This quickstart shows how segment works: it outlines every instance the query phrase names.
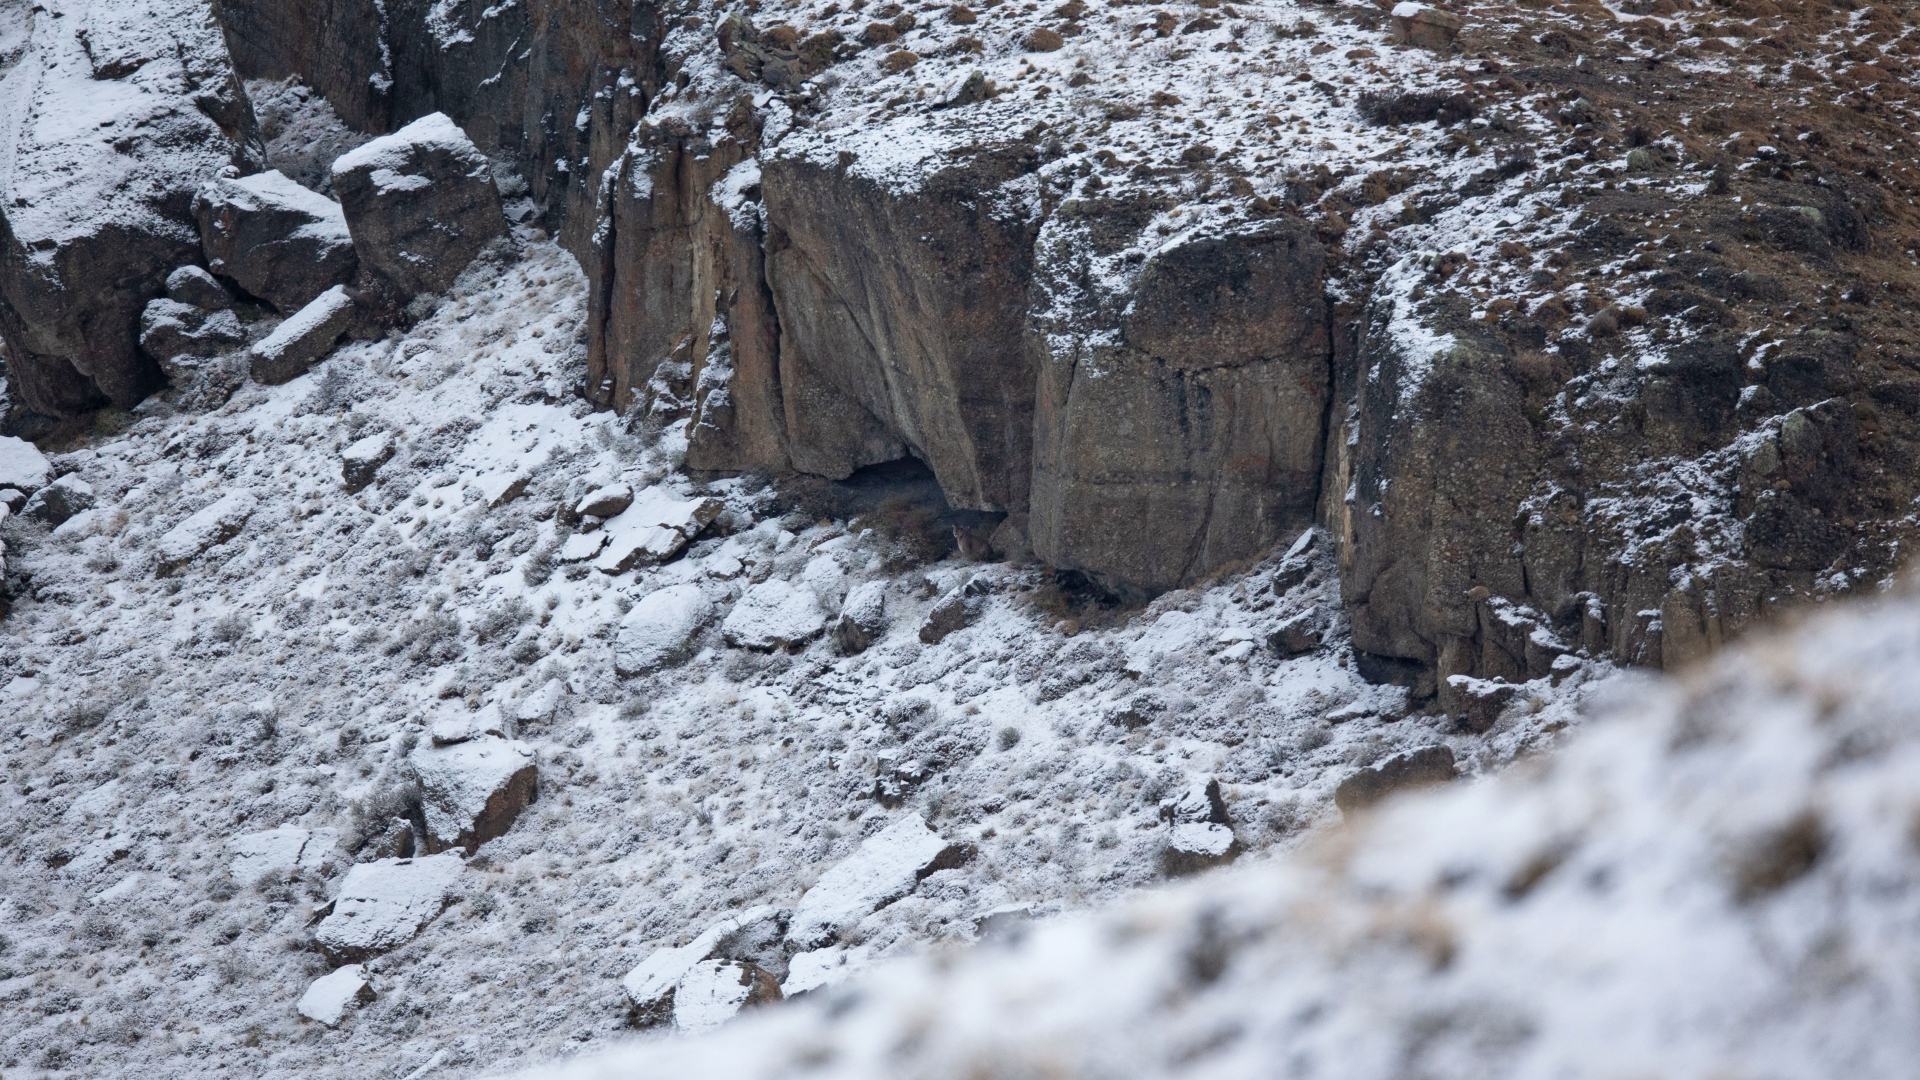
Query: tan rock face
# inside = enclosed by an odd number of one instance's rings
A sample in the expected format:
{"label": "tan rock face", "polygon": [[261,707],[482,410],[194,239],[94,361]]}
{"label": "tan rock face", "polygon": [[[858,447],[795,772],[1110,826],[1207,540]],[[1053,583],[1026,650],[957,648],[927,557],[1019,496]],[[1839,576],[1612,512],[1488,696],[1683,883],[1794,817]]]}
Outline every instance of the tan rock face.
{"label": "tan rock face", "polygon": [[1044,353],[1036,427],[1031,532],[1035,554],[1054,564],[1082,569],[1135,588],[1157,590],[1182,584],[1222,564],[1254,556],[1311,523],[1320,465],[1321,433],[1329,392],[1329,355],[1320,248],[1301,226],[1278,223],[1255,232],[1195,241],[1158,254],[1143,268],[1123,324],[1123,344],[1104,344],[1096,334],[1035,336]]}
{"label": "tan rock face", "polygon": [[[856,161],[784,157],[766,163],[764,192],[770,228],[767,270],[780,320],[780,374],[794,465],[806,471],[841,477],[862,466],[900,457],[904,446],[931,468],[954,506],[982,510],[1018,509],[1026,500],[1030,476],[1034,371],[1023,346],[1034,223],[1013,214],[994,194],[1001,185],[1031,169],[1028,148],[1017,144],[978,149],[939,167],[916,188],[901,191],[861,172]],[[819,417],[810,406],[838,397],[848,403]]]}

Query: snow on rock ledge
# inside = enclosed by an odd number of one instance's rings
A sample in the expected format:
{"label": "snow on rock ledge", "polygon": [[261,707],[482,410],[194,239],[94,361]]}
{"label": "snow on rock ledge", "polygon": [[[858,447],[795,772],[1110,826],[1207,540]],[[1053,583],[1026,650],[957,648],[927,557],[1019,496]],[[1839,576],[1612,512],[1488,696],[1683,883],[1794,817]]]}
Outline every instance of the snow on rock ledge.
{"label": "snow on rock ledge", "polygon": [[444,909],[464,863],[460,853],[443,853],[415,859],[385,859],[353,866],[346,874],[330,914],[315,929],[315,943],[322,952],[337,963],[362,960],[394,948],[412,938]]}
{"label": "snow on rock ledge", "polygon": [[722,624],[722,633],[728,643],[740,648],[765,652],[796,649],[821,635],[826,629],[828,616],[813,592],[775,577],[755,585],[742,596]]}
{"label": "snow on rock ledge", "polygon": [[803,896],[795,910],[787,937],[795,948],[806,949],[824,945],[869,914],[912,892],[920,880],[937,870],[959,866],[971,853],[969,846],[949,842],[932,831],[918,814],[910,814],[863,841],[854,853],[828,869]]}

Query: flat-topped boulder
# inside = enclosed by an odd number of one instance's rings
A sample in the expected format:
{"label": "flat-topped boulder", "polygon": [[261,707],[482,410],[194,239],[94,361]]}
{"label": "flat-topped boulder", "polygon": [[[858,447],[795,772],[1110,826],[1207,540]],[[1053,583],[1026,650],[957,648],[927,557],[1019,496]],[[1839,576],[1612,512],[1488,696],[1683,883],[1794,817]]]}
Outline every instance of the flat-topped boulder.
{"label": "flat-topped boulder", "polygon": [[719,499],[707,497],[682,497],[662,488],[650,487],[635,495],[628,507],[607,521],[601,530],[607,538],[599,543],[595,566],[606,574],[620,573],[644,563],[664,563],[678,557],[701,531],[716,518],[724,507]]}
{"label": "flat-topped boulder", "polygon": [[[734,961],[764,972],[782,955],[778,945],[792,915],[787,909],[770,906],[757,906],[729,915],[683,945],[656,948],[622,978],[622,988],[627,997],[635,1026],[651,1026],[677,1018],[680,986],[698,965],[712,961]],[[704,978],[695,993],[706,999],[713,989]],[[734,1010],[748,1002],[742,997],[734,1006]],[[771,999],[780,997],[776,987]]]}
{"label": "flat-topped boulder", "polygon": [[303,374],[316,362],[324,357],[348,330],[353,320],[354,301],[343,286],[333,286],[289,317],[253,347],[249,372],[257,382],[273,385],[287,382]]}
{"label": "flat-topped boulder", "polygon": [[340,205],[274,170],[238,178],[216,178],[203,185],[194,196],[193,211],[209,268],[281,312],[295,312],[333,286],[349,283],[356,267],[354,249]]}
{"label": "flat-topped boulder", "polygon": [[334,162],[331,174],[362,269],[404,299],[420,294],[444,292],[482,249],[508,231],[489,161],[458,126],[443,113],[433,113],[351,151]]}
{"label": "flat-topped boulder", "polygon": [[0,436],[0,490],[9,488],[24,494],[31,494],[52,481],[53,466],[38,448],[25,440],[10,436]]}
{"label": "flat-topped boulder", "polygon": [[363,960],[389,950],[411,939],[449,904],[452,889],[463,867],[463,858],[455,852],[410,859],[383,859],[353,866],[345,875],[331,911],[315,929],[315,945],[336,964]]}
{"label": "flat-topped boulder", "polygon": [[752,586],[736,603],[721,626],[726,641],[735,647],[764,652],[797,649],[823,634],[829,618],[817,597],[811,590],[774,577]]}
{"label": "flat-topped boulder", "polygon": [[258,505],[251,495],[242,490],[228,494],[190,515],[161,536],[156,545],[157,571],[160,576],[168,576],[183,568],[198,556],[238,535]]}
{"label": "flat-topped boulder", "polygon": [[331,829],[312,831],[298,826],[284,825],[275,828],[242,834],[229,841],[230,872],[237,881],[248,884],[267,878],[284,878],[298,870],[318,869],[335,847],[338,833]]}
{"label": "flat-topped boulder", "polygon": [[870,914],[912,892],[920,881],[935,871],[958,866],[972,854],[969,845],[948,841],[932,831],[918,814],[909,814],[863,841],[854,852],[828,869],[802,897],[795,909],[787,934],[788,943],[801,950],[825,945]]}
{"label": "flat-topped boulder", "polygon": [[420,788],[426,828],[422,842],[429,853],[460,846],[470,850],[505,833],[537,794],[537,769],[533,749],[522,742],[489,735],[445,745],[424,744],[413,751],[408,760]]}

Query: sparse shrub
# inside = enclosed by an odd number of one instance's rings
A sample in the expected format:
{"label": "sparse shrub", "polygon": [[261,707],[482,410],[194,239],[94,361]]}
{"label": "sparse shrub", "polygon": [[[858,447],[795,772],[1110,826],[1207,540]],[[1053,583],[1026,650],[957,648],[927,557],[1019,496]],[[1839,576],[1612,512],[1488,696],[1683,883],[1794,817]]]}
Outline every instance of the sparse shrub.
{"label": "sparse shrub", "polygon": [[1021,740],[1021,733],[1018,728],[1008,725],[1000,728],[996,737],[996,746],[1003,751],[1012,750]]}

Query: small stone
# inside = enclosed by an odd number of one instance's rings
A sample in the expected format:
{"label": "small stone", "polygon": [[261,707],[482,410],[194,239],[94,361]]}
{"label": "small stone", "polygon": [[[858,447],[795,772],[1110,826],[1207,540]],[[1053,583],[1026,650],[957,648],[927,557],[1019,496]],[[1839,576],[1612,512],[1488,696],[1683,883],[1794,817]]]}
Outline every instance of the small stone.
{"label": "small stone", "polygon": [[1446,746],[1434,745],[1394,756],[1376,766],[1358,771],[1341,782],[1335,790],[1335,802],[1344,815],[1350,815],[1371,806],[1392,793],[1449,781],[1456,775],[1453,752]]}
{"label": "small stone", "polygon": [[375,997],[364,967],[358,964],[348,964],[316,979],[309,987],[298,1002],[297,1010],[304,1018],[335,1028],[341,1021],[350,1005],[370,1003]]}

